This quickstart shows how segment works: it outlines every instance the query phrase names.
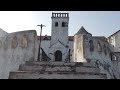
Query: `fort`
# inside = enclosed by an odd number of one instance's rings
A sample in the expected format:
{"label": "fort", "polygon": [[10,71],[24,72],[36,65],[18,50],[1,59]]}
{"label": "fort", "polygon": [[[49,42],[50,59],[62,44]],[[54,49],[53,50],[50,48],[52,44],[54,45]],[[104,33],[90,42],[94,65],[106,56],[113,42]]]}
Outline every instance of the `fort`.
{"label": "fort", "polygon": [[[51,16],[52,23],[51,36],[37,36],[37,34],[36,30],[28,30],[10,33],[5,32],[4,30],[0,29],[0,79],[120,79],[120,30],[119,30],[113,34],[108,37],[100,36],[94,36],[89,32],[82,26],[80,28],[77,33],[73,36],[68,36],[69,18],[69,13],[52,13],[52,18]],[[37,53],[39,53],[39,45],[41,39],[41,41],[40,54]],[[38,60],[38,55],[40,55],[40,60]]]}

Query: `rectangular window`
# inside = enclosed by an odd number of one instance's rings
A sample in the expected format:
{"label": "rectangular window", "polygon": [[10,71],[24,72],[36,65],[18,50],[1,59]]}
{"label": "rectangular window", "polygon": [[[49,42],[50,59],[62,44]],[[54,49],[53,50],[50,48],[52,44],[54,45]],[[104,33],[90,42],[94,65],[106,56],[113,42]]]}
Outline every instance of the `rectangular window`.
{"label": "rectangular window", "polygon": [[55,27],[58,27],[58,22],[55,22]]}
{"label": "rectangular window", "polygon": [[68,22],[62,22],[62,27],[68,27]]}

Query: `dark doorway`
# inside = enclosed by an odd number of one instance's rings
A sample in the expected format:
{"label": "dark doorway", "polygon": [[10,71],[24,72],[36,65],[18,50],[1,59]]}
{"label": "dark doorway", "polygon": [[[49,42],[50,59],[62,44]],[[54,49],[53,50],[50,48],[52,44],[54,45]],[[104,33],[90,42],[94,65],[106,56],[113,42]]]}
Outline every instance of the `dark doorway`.
{"label": "dark doorway", "polygon": [[58,50],[55,52],[55,61],[62,61],[62,52]]}

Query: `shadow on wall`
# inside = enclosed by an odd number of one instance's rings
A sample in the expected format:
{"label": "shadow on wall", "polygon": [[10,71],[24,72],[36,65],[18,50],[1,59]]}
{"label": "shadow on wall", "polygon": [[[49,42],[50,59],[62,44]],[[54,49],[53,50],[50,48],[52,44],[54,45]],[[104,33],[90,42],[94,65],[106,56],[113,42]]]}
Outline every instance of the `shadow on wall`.
{"label": "shadow on wall", "polygon": [[26,62],[24,61],[35,60],[36,60],[37,50],[36,52],[37,48],[36,50],[37,38],[37,34],[35,30],[27,30],[29,31],[24,31],[11,33],[4,37],[1,37],[0,40],[0,78],[3,79],[7,79],[9,75],[10,70],[11,71],[15,71],[18,70],[20,64],[22,64]]}

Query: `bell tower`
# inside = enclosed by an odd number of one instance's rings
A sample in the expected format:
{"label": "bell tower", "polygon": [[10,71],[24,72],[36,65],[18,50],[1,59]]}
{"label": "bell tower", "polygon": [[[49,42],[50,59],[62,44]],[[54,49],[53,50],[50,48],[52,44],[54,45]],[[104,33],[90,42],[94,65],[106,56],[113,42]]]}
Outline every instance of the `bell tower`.
{"label": "bell tower", "polygon": [[51,16],[52,22],[52,28],[51,37],[51,41],[50,45],[51,45],[58,41],[58,40],[65,44],[66,46],[68,42],[68,30],[69,18],[69,14],[67,13],[52,13],[52,18]]}
{"label": "bell tower", "polygon": [[68,32],[69,17],[69,14],[67,13],[52,13],[52,18],[51,16],[52,21],[51,36],[51,38],[49,50],[49,57],[50,57],[52,61],[64,61],[66,60],[69,48]]}

